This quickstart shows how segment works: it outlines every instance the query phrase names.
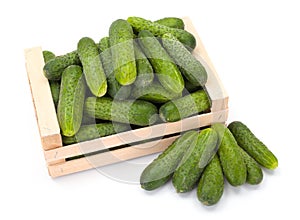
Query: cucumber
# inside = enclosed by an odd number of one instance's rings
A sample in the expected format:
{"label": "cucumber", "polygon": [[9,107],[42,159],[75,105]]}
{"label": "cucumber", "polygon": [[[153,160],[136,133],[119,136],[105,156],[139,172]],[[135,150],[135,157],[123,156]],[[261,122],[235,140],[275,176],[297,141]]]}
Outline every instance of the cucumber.
{"label": "cucumber", "polygon": [[87,97],[85,104],[85,111],[89,116],[104,120],[108,120],[123,123],[128,123],[141,126],[145,126],[153,124],[157,121],[157,110],[156,106],[149,102],[140,100],[126,100],[122,101],[114,100],[108,97],[103,97],[99,98],[93,97]]}
{"label": "cucumber", "polygon": [[132,97],[136,99],[139,99],[149,101],[153,103],[164,103],[175,98],[178,98],[182,96],[182,94],[181,93],[177,94],[172,93],[163,88],[160,83],[155,82],[150,85],[146,87],[133,87],[132,93]]}
{"label": "cucumber", "polygon": [[192,93],[199,90],[204,89],[200,86],[196,86],[189,82],[190,81],[185,80],[185,90],[186,88],[187,92]]}
{"label": "cucumber", "polygon": [[197,86],[204,86],[207,81],[208,76],[206,71],[203,65],[189,52],[181,42],[176,39],[172,34],[168,33],[162,36],[162,41],[163,45],[169,54],[180,68],[182,73],[188,81]]}
{"label": "cucumber", "polygon": [[108,85],[107,92],[111,97],[115,99],[122,100],[126,99],[130,96],[131,92],[131,86],[122,86],[116,79],[114,75],[113,68],[111,52],[109,42],[109,37],[105,37],[100,40],[99,45],[100,50],[102,51],[100,55],[105,73],[107,77],[107,83]]}
{"label": "cucumber", "polygon": [[149,59],[158,78],[163,87],[169,91],[173,93],[177,94],[182,92],[184,88],[184,81],[181,74],[179,70],[171,58],[151,32],[144,30],[139,33],[139,41],[142,48],[144,52]]}
{"label": "cucumber", "polygon": [[114,69],[114,73],[117,80],[121,85],[128,85],[132,84],[135,80],[137,75],[134,50],[133,41],[133,32],[132,28],[128,22],[122,19],[118,19],[112,23],[109,29],[109,35],[112,57],[113,65]]}
{"label": "cucumber", "polygon": [[198,136],[198,131],[188,131],[178,138],[161,154],[151,163],[145,168],[141,175],[140,180],[141,187],[146,190],[152,190],[156,189],[166,183],[171,177],[174,171],[178,165],[183,156],[185,152],[191,145]]}
{"label": "cucumber", "polygon": [[106,123],[93,124],[89,125],[85,125],[81,126],[79,130],[75,135],[75,136],[68,137],[64,136],[62,138],[64,144],[67,145],[71,144],[85,141],[95,139],[97,138],[106,136],[125,131],[129,129],[129,127],[127,124],[113,123],[106,122]]}
{"label": "cucumber", "polygon": [[107,83],[105,74],[102,65],[99,54],[98,46],[96,44],[91,38],[87,37],[82,37],[79,41],[77,45],[77,52],[78,54],[83,67],[83,70],[85,78],[87,85],[92,93],[94,95],[98,97],[104,96],[107,90]]}
{"label": "cucumber", "polygon": [[184,25],[185,27],[183,20],[179,18],[175,17],[166,17],[155,21],[154,22],[159,24],[165,26],[172,28],[180,29],[184,29]]}
{"label": "cucumber", "polygon": [[205,91],[204,90],[200,90],[195,92],[177,99],[170,101],[166,103],[160,107],[159,112],[160,118],[164,121],[169,122],[173,122],[207,110],[210,108],[210,101]]}
{"label": "cucumber", "polygon": [[136,32],[139,32],[143,30],[147,30],[157,37],[162,37],[163,35],[164,34],[169,33],[173,34],[176,38],[188,48],[191,50],[195,48],[196,46],[196,40],[194,36],[190,33],[184,30],[173,28],[168,27],[157,23],[156,22],[152,22],[148,20],[138,17],[129,17],[127,20],[131,25]]}
{"label": "cucumber", "polygon": [[83,108],[85,95],[85,85],[81,67],[75,65],[71,65],[63,71],[61,83],[59,100],[57,109],[57,113],[58,119],[62,134],[65,136],[73,136],[79,129],[81,124],[83,112]]}
{"label": "cucumber", "polygon": [[134,86],[143,87],[147,86],[150,84],[151,84],[154,78],[154,76],[153,69],[151,64],[147,58],[141,50],[141,49],[135,39],[134,41],[134,47],[136,62],[137,73],[137,77],[134,83],[136,85]]}
{"label": "cucumber", "polygon": [[215,155],[203,172],[202,177],[201,175],[197,190],[197,197],[199,201],[208,206],[214,205],[219,201],[223,194],[224,188],[224,179],[221,165],[219,159],[217,155]]}
{"label": "cucumber", "polygon": [[45,64],[43,68],[45,77],[50,80],[60,80],[62,73],[66,67],[70,66],[71,65],[80,65],[80,60],[77,51],[73,51],[71,52],[61,56],[58,56],[50,60]]}
{"label": "cucumber", "polygon": [[278,164],[278,161],[275,155],[268,149],[266,145],[259,140],[251,131],[248,127],[241,122],[237,121],[231,123],[228,127],[231,131],[240,147],[241,147],[251,156],[256,160],[259,164],[268,169],[273,169],[277,168]]}
{"label": "cucumber", "polygon": [[[49,80],[50,90],[51,90],[52,98],[56,109],[58,104],[60,89],[60,81],[57,81]],[[55,58],[55,54],[53,52],[45,50],[45,51],[41,52],[43,53],[44,62],[46,63],[50,61],[50,60]]]}
{"label": "cucumber", "polygon": [[224,174],[229,183],[233,186],[238,186],[243,184],[246,182],[247,174],[247,169],[243,158],[240,152],[239,147],[234,137],[230,131],[225,125],[217,123],[212,126],[212,128],[216,130],[218,134],[221,141],[220,146],[218,152]]}
{"label": "cucumber", "polygon": [[261,168],[258,163],[241,148],[239,146],[240,152],[246,165],[247,171],[247,177],[246,182],[252,185],[256,185],[260,183],[263,179],[263,173]]}
{"label": "cucumber", "polygon": [[189,191],[193,189],[206,165],[208,164],[216,152],[218,147],[217,142],[218,144],[218,136],[216,132],[210,128],[202,130],[191,146],[186,152],[183,157],[180,163],[174,173],[172,180],[173,186],[175,187],[176,191],[180,193]]}
{"label": "cucumber", "polygon": [[44,60],[45,63],[49,62],[51,59],[55,58],[55,54],[52,52],[47,50],[43,50],[45,51],[42,51]]}

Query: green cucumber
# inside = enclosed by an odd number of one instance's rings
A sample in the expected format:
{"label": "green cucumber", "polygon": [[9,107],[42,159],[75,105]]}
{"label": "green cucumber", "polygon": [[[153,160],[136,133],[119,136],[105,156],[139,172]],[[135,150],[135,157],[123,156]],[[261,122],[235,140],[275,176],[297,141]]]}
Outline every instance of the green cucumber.
{"label": "green cucumber", "polygon": [[194,187],[198,180],[202,172],[205,167],[210,161],[215,154],[217,150],[218,146],[218,136],[216,132],[210,128],[202,130],[191,146],[186,152],[183,157],[180,163],[174,173],[172,180],[173,186],[175,187],[176,191],[180,193],[185,192],[191,191]]}
{"label": "green cucumber", "polygon": [[155,82],[146,87],[133,87],[132,93],[132,97],[136,99],[139,99],[149,101],[153,103],[163,103],[167,102],[172,99],[181,97],[182,95],[181,93],[177,94],[172,93],[163,88],[160,83]]}
{"label": "green cucumber", "polygon": [[128,123],[141,126],[145,126],[153,124],[157,121],[157,110],[156,106],[149,102],[140,100],[122,100],[124,101],[113,100],[108,97],[95,98],[97,97],[87,97],[85,104],[85,111],[89,116],[104,120],[108,120],[123,123]]}
{"label": "green cucumber", "polygon": [[105,37],[100,40],[99,45],[99,49],[101,50],[101,54],[100,55],[105,73],[107,77],[107,83],[108,85],[107,92],[111,97],[115,99],[122,100],[126,99],[130,96],[131,92],[131,86],[122,86],[116,79],[114,75],[112,60],[111,52],[109,42],[109,37]]}
{"label": "green cucumber", "polygon": [[154,22],[159,24],[165,26],[172,28],[180,29],[184,29],[185,24],[184,23],[182,19],[175,17],[166,17],[155,21]]}
{"label": "green cucumber", "polygon": [[240,152],[239,147],[234,137],[230,131],[225,125],[217,123],[219,124],[213,124],[212,128],[216,130],[218,134],[221,141],[220,146],[218,152],[222,167],[225,176],[229,183],[233,186],[238,186],[243,184],[246,182],[247,174],[247,168],[243,158]]}
{"label": "green cucumber", "polygon": [[162,120],[168,122],[173,122],[207,110],[210,108],[210,101],[205,91],[204,90],[200,90],[195,92],[177,99],[168,102],[161,106],[159,110],[159,114]]}
{"label": "green cucumber", "polygon": [[50,80],[60,80],[62,73],[65,69],[66,68],[71,65],[80,65],[80,60],[77,51],[73,51],[71,52],[61,56],[58,56],[50,60],[45,64],[43,68],[45,77]]}
{"label": "green cucumber", "polygon": [[156,22],[152,22],[148,20],[138,17],[129,17],[127,20],[131,25],[136,32],[139,32],[143,30],[147,30],[151,32],[154,36],[158,37],[162,37],[163,35],[164,34],[169,33],[173,34],[176,38],[188,48],[193,50],[196,46],[196,40],[194,36],[190,33],[184,30],[173,28],[168,27],[157,23]]}
{"label": "green cucumber", "polygon": [[83,70],[86,82],[92,94],[98,97],[104,96],[107,90],[107,83],[105,74],[102,65],[99,54],[98,46],[96,44],[92,39],[87,37],[82,37],[79,41],[77,45],[77,52],[78,54],[83,67]]}
{"label": "green cucumber", "polygon": [[224,188],[224,178],[220,161],[217,155],[215,155],[203,172],[203,174],[201,175],[197,190],[197,199],[205,205],[210,206],[216,204],[221,198],[223,194]]}
{"label": "green cucumber", "polygon": [[190,81],[185,80],[185,90],[186,88],[187,92],[192,93],[199,90],[204,89],[200,86],[196,86],[189,82]]}
{"label": "green cucumber", "polygon": [[43,50],[45,51],[42,51],[44,60],[45,63],[49,62],[51,59],[55,58],[55,54],[52,52],[47,50]]}
{"label": "green cucumber", "polygon": [[158,78],[163,87],[169,91],[173,93],[177,94],[182,92],[184,88],[184,81],[181,74],[179,70],[173,61],[165,50],[151,32],[144,30],[139,33],[139,38],[140,44],[144,52],[149,59]]}
{"label": "green cucumber", "polygon": [[198,136],[198,131],[188,131],[178,138],[162,153],[152,162],[145,168],[141,175],[140,180],[141,187],[146,190],[152,190],[156,189],[166,183],[171,177],[174,171],[177,167],[183,156],[185,152],[191,145]]}
{"label": "green cucumber", "polygon": [[[56,109],[58,104],[60,89],[60,81],[49,80],[50,90],[51,90],[52,98]],[[46,63],[55,58],[55,54],[53,52],[45,50],[45,51],[41,52],[43,53],[44,62]]]}
{"label": "green cucumber", "polygon": [[137,73],[137,77],[134,83],[136,85],[134,86],[143,87],[147,86],[150,84],[151,84],[154,78],[154,76],[153,69],[151,64],[143,52],[142,52],[140,47],[136,41],[135,39],[134,42],[134,47],[136,62]]}
{"label": "green cucumber", "polygon": [[85,87],[84,78],[81,67],[75,65],[71,65],[64,70],[62,75],[59,100],[57,109],[57,113],[58,119],[62,134],[65,136],[72,136],[80,129],[82,119],[85,94]]}
{"label": "green cucumber", "polygon": [[168,33],[162,36],[162,41],[163,45],[169,54],[180,68],[182,73],[188,81],[197,86],[204,86],[207,81],[208,76],[206,71],[203,65],[189,52],[181,42],[176,39],[172,34]]}
{"label": "green cucumber", "polygon": [[112,23],[109,29],[109,36],[111,51],[114,70],[114,73],[117,80],[121,85],[128,85],[132,84],[135,80],[137,75],[134,50],[133,41],[133,32],[132,28],[128,22],[122,19],[118,19]]}
{"label": "green cucumber", "polygon": [[231,131],[240,147],[241,147],[251,156],[256,160],[259,164],[268,169],[273,169],[277,168],[278,164],[278,161],[275,155],[268,149],[266,145],[259,140],[251,131],[248,127],[241,122],[237,121],[231,123],[228,127]]}
{"label": "green cucumber", "polygon": [[247,177],[246,182],[252,185],[256,185],[260,183],[263,179],[263,173],[261,168],[257,162],[241,148],[239,147],[241,155],[242,155],[247,168]]}
{"label": "green cucumber", "polygon": [[71,144],[85,141],[95,139],[97,138],[106,136],[125,131],[129,129],[129,127],[127,124],[113,123],[106,122],[106,123],[93,124],[89,125],[85,125],[81,126],[78,132],[73,136],[69,137],[63,136],[62,139],[64,144],[67,145]]}

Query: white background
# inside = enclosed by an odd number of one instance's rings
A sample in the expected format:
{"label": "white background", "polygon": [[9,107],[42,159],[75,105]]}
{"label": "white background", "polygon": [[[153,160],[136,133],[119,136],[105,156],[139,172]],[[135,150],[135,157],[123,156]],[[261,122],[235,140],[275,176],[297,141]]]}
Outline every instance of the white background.
{"label": "white background", "polygon": [[[256,219],[260,218],[269,219],[276,217],[283,218],[287,216],[300,217],[298,212],[299,202],[299,148],[299,84],[300,64],[299,1],[282,0],[262,1],[221,1],[161,1],[114,1],[56,1],[16,1],[12,0],[0,2],[0,33],[1,78],[0,82],[1,108],[1,157],[0,161],[1,177],[0,185],[1,219],[159,219],[184,219],[189,218],[198,219]],[[75,49],[78,40],[85,35],[97,40],[108,34],[109,25],[113,20],[135,15],[154,20],[167,16],[190,16],[230,96],[230,112],[229,121],[240,120],[246,123],[254,132],[279,158],[279,168],[272,172],[266,170],[262,184],[256,187],[247,185],[236,188],[226,185],[224,194],[217,206],[207,208],[197,201],[195,191],[182,195],[177,195],[170,183],[152,193],[145,192],[138,185],[121,183],[110,179],[92,170],[56,179],[52,179],[48,176],[40,141],[25,68],[23,49],[35,46],[42,46],[59,54]]]}

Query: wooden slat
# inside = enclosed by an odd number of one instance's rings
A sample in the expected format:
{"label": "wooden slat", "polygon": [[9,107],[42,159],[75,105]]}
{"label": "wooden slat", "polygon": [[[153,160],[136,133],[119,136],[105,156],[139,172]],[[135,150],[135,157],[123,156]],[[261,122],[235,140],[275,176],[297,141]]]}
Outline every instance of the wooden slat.
{"label": "wooden slat", "polygon": [[199,60],[200,60],[206,69],[208,74],[208,80],[205,86],[206,90],[210,97],[212,101],[212,105],[211,112],[218,111],[229,108],[228,107],[228,95],[215,69],[213,64],[210,59],[199,35],[192,23],[192,22],[189,17],[185,17],[183,18],[185,25],[185,29],[194,35],[196,39],[197,43],[196,47],[193,52],[193,55]]}
{"label": "wooden slat", "polygon": [[213,123],[220,122],[226,122],[228,114],[228,110],[225,110],[217,112],[203,114],[184,119],[180,121],[171,123],[164,123],[152,126],[112,135],[98,139],[93,140],[67,146],[62,148],[45,151],[45,156],[47,163],[52,163],[58,160],[83,154],[95,152],[100,150],[109,148],[125,144],[129,144],[135,142],[146,140],[152,138],[160,137],[164,135],[168,135],[202,127],[207,126]]}
{"label": "wooden slat", "polygon": [[62,146],[62,142],[61,138],[59,125],[57,120],[56,113],[52,97],[48,80],[44,77],[43,72],[44,61],[41,47],[34,47],[36,48],[26,49],[25,51],[26,67],[32,95],[32,97],[35,109],[37,121],[41,139],[42,145],[44,150],[48,150]]}
{"label": "wooden slat", "polygon": [[133,146],[124,148],[95,155],[74,160],[69,161],[62,163],[48,166],[48,170],[51,177],[57,177],[77,172],[89,169],[103,166],[128,160],[160,152],[166,149],[178,136],[178,135],[171,137],[160,140],[155,141]]}

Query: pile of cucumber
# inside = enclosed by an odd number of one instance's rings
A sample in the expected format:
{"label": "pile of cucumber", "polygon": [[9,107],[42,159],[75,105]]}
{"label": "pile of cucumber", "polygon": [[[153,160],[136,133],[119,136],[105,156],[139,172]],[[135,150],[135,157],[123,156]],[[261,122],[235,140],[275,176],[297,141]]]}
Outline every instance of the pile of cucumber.
{"label": "pile of cucumber", "polygon": [[43,51],[45,63],[43,70],[45,75],[49,80],[54,103],[56,107],[59,124],[65,145],[97,138],[128,130],[132,127],[150,126],[156,123],[177,121],[190,116],[204,112],[210,109],[211,105],[209,98],[203,88],[207,80],[207,72],[201,63],[190,53],[196,47],[196,40],[194,36],[185,30],[182,19],[171,17],[161,19],[153,22],[139,17],[130,17],[126,20],[118,19],[112,23],[109,29],[109,36],[101,38],[98,43],[88,37],[81,38],[78,42],[76,50],[61,56],[55,56],[51,51]]}
{"label": "pile of cucumber", "polygon": [[261,183],[263,176],[263,172],[260,166],[273,170],[278,166],[278,160],[270,150],[252,133],[248,127],[241,122],[235,121],[227,127],[223,124],[215,124],[208,128],[204,129],[199,132],[195,131],[190,131],[186,132],[178,138],[162,153],[151,163],[145,168],[141,175],[140,180],[141,187],[146,190],[154,190],[161,186],[171,179],[174,187],[178,193],[182,193],[190,191],[197,187],[197,196],[199,201],[208,206],[216,204],[222,196],[224,188],[224,182],[225,178],[232,186],[239,186],[246,183],[254,185]]}

